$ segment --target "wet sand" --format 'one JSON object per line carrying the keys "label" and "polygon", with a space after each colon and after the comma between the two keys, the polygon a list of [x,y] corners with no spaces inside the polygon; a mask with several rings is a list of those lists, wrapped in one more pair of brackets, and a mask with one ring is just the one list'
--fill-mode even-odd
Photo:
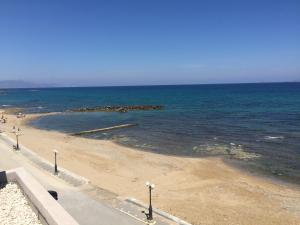
{"label": "wet sand", "polygon": [[16,125],[21,128],[20,143],[31,149],[49,161],[53,161],[53,149],[59,150],[58,161],[59,165],[89,179],[95,185],[115,193],[121,197],[133,197],[148,202],[145,182],[149,180],[157,185],[152,199],[154,206],[164,210],[193,224],[250,225],[254,224],[259,225],[279,224],[286,225],[300,225],[300,187],[254,176],[250,174],[224,163],[222,159],[217,157],[203,158],[187,158],[157,154],[149,152],[140,151],[119,145],[111,141],[103,140],[94,140],[52,131],[38,130],[27,125],[28,121],[44,115],[34,114],[18,120],[15,115],[7,115],[9,121],[5,124],[0,124],[0,128],[13,138],[12,126]]}

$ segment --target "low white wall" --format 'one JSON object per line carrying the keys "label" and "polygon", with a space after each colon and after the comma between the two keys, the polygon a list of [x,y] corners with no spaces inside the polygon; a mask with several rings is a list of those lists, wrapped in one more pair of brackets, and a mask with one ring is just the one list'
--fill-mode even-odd
{"label": "low white wall", "polygon": [[12,170],[6,171],[8,182],[16,182],[24,192],[33,205],[38,211],[39,214],[41,214],[46,223],[50,225],[79,225],[65,210],[61,205],[56,202],[56,201],[41,184],[37,181],[23,168],[18,168]]}

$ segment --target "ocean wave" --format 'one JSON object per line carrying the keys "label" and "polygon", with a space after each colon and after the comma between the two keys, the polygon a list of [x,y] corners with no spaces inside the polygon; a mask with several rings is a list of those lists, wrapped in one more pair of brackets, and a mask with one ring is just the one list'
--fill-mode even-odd
{"label": "ocean wave", "polygon": [[4,104],[0,106],[4,107],[10,107],[12,105],[8,105]]}
{"label": "ocean wave", "polygon": [[264,139],[269,140],[283,139],[284,139],[284,136],[265,136]]}

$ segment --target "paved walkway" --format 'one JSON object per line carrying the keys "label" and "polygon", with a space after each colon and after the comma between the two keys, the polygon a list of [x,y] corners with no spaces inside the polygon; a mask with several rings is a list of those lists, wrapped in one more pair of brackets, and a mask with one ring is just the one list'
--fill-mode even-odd
{"label": "paved walkway", "polygon": [[[0,171],[12,169],[18,167],[23,167],[30,173],[48,190],[54,190],[58,192],[59,198],[58,202],[68,211],[70,215],[82,225],[140,225],[144,224],[145,217],[141,212],[142,209],[131,204],[117,199],[114,194],[89,184],[82,185],[76,187],[53,175],[40,167],[20,153],[20,152],[12,150],[12,146],[0,136]],[[155,215],[156,224],[161,225],[171,224],[174,222],[170,222],[159,216]]]}

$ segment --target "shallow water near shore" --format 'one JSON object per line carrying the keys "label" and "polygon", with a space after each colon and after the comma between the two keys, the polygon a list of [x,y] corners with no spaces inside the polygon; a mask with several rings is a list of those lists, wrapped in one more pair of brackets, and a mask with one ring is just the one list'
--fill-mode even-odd
{"label": "shallow water near shore", "polygon": [[227,158],[242,161],[247,165],[282,178],[288,178],[295,182],[300,184],[300,83],[278,83],[276,84],[252,84],[218,85],[166,86],[131,87],[79,88],[38,89],[8,90],[0,97],[0,104],[24,108],[29,112],[42,112],[63,111],[74,108],[110,105],[139,105],[152,104],[165,106],[165,110],[153,111],[140,111],[123,113],[109,112],[77,113],[65,113],[43,117],[31,122],[32,126],[43,129],[56,130],[69,133],[127,123],[137,123],[139,126],[101,133],[97,133],[85,136],[91,138],[113,140],[124,145],[161,153],[197,157],[215,155],[221,155]]}

